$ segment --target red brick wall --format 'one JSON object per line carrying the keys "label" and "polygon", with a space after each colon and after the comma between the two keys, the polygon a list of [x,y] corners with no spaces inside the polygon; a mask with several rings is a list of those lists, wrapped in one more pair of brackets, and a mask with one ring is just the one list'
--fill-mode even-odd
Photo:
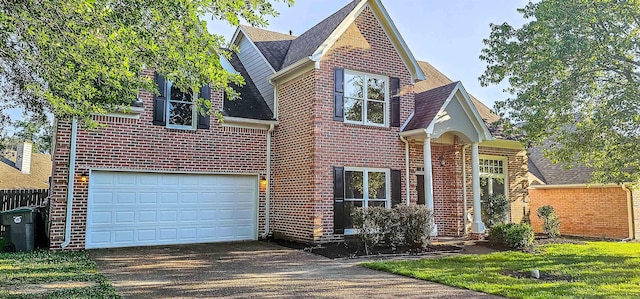
{"label": "red brick wall", "polygon": [[273,191],[271,197],[271,228],[274,234],[284,234],[288,237],[303,241],[312,241],[313,199],[312,141],[314,136],[312,112],[313,107],[315,75],[313,70],[292,80],[278,86],[278,97],[279,123],[273,139],[274,147],[272,164],[273,182]]}
{"label": "red brick wall", "polygon": [[529,189],[531,213],[531,223],[536,233],[542,233],[542,223],[536,214],[539,207],[547,205],[553,206],[561,222],[560,230],[561,234],[568,235],[591,237],[624,238],[629,238],[627,193],[621,187],[603,188],[590,188],[537,189]]}
{"label": "red brick wall", "polygon": [[[84,249],[88,188],[88,183],[79,181],[80,174],[93,168],[182,172],[239,173],[265,173],[266,153],[266,131],[250,129],[223,127],[212,118],[211,129],[192,131],[170,129],[152,124],[153,95],[142,91],[140,96],[144,104],[144,110],[138,119],[127,119],[108,116],[100,116],[95,119],[107,127],[96,130],[79,130],[77,134],[76,174],[75,179],[71,242],[68,249]],[[54,156],[54,166],[51,208],[51,249],[59,249],[64,239],[71,127],[70,122],[60,121],[57,127]],[[264,201],[261,193],[259,213],[260,233],[264,230]],[[222,97],[220,93],[213,93],[212,99],[213,109],[218,110],[222,107]],[[149,70],[145,75],[154,75]]]}
{"label": "red brick wall", "polygon": [[[324,242],[342,238],[333,234],[333,166],[386,168],[400,170],[404,169],[404,145],[399,139],[399,128],[383,128],[348,124],[333,120],[333,74],[336,67],[400,78],[402,94],[401,99],[401,123],[408,118],[414,107],[411,76],[403,62],[370,9],[366,7],[356,20],[337,41],[323,58],[315,77],[315,101],[313,109],[313,131],[314,135],[312,155],[313,166],[314,204],[313,216],[314,220],[314,232],[313,239],[317,242]],[[406,180],[403,173],[402,181]],[[390,111],[390,104],[386,108]]]}

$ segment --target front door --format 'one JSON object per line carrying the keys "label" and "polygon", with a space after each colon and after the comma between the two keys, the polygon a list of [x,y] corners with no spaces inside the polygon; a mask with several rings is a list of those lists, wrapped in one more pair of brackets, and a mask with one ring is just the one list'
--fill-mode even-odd
{"label": "front door", "polygon": [[424,179],[424,175],[417,175],[417,184],[416,189],[417,187],[418,200],[417,204],[421,205],[425,205],[425,192]]}

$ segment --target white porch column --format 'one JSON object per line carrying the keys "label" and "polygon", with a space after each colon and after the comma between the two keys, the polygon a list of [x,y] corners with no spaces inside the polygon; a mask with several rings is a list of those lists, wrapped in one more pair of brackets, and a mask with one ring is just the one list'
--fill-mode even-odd
{"label": "white porch column", "polygon": [[474,219],[472,225],[472,233],[485,233],[485,228],[483,221],[482,223],[481,210],[480,182],[479,167],[479,162],[478,143],[474,142],[472,145],[472,177],[473,199],[473,205]]}
{"label": "white porch column", "polygon": [[[427,136],[424,141],[423,147],[424,157],[424,179],[425,201],[426,205],[429,210],[435,215],[433,193],[433,181],[432,162],[432,158],[430,137]],[[437,224],[433,223],[433,228],[432,236],[437,236]]]}

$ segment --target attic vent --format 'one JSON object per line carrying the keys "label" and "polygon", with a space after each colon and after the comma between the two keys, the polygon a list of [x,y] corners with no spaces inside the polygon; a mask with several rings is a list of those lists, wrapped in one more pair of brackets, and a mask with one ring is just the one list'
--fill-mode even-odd
{"label": "attic vent", "polygon": [[293,31],[291,30],[289,30],[289,35],[292,36],[293,35]]}

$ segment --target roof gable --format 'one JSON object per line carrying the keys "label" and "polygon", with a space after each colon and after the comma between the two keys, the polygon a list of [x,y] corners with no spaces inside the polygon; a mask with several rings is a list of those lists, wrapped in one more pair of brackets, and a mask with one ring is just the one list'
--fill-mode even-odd
{"label": "roof gable", "polygon": [[289,67],[293,67],[298,62],[306,58],[317,62],[331,49],[333,45],[356,19],[365,8],[369,7],[373,12],[409,71],[415,79],[424,80],[425,76],[407,45],[394,24],[380,0],[355,0],[350,3],[329,17],[310,29],[292,42],[286,57],[282,66],[283,70]]}
{"label": "roof gable", "polygon": [[[239,29],[256,47],[275,71],[280,70],[291,45],[292,41],[296,39],[296,36],[284,34],[267,30],[244,25],[240,25]],[[231,42],[235,42],[237,36],[234,36],[234,40]]]}
{"label": "roof gable", "polygon": [[[477,111],[466,91],[460,82],[455,82],[450,84],[429,90],[423,92],[415,95],[414,114],[403,128],[403,131],[409,131],[419,129],[424,129],[429,134],[439,135],[446,131],[458,131],[465,134],[472,141],[478,142],[492,139],[491,133]],[[467,128],[462,129],[466,124]]]}
{"label": "roof gable", "polygon": [[357,0],[351,2],[330,16],[308,30],[293,41],[292,41],[291,45],[282,65],[283,68],[287,67],[306,57],[312,56],[336,30],[354,10],[359,4],[367,1],[361,1]]}

